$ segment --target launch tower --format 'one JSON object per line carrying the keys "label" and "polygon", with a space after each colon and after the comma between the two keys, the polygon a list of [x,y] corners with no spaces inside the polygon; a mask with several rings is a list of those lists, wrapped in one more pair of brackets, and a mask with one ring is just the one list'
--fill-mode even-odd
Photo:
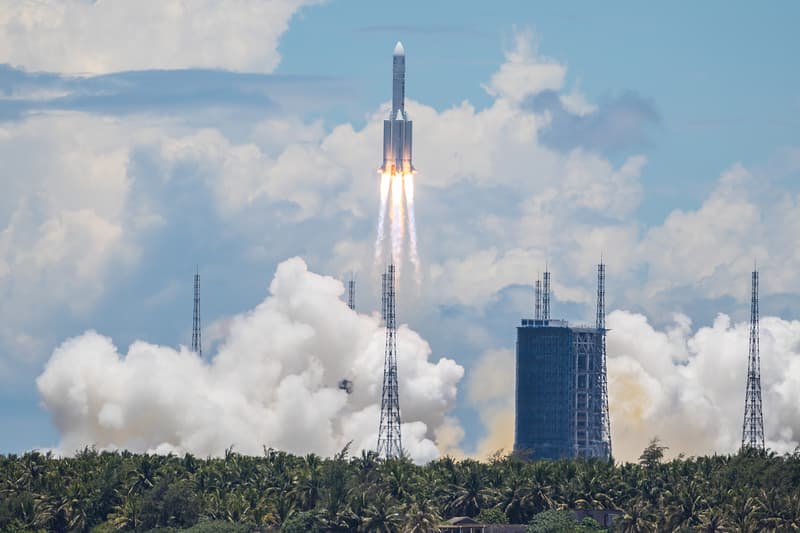
{"label": "launch tower", "polygon": [[395,289],[395,267],[390,262],[386,272],[382,277],[382,313],[385,323],[385,355],[381,405],[381,413],[377,451],[379,456],[387,458],[397,458],[402,456],[401,430],[401,421],[399,401],[396,354]]}
{"label": "launch tower", "polygon": [[742,448],[754,448],[763,450],[765,446],[762,409],[762,400],[760,376],[759,304],[758,297],[759,275],[755,269],[752,273],[751,290],[751,307],[749,345],[748,368],[742,439]]}

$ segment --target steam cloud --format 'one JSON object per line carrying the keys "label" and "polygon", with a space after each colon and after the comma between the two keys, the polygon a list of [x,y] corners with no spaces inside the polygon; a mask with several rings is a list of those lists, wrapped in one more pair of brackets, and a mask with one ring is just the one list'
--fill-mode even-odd
{"label": "steam cloud", "polygon": [[[674,325],[663,331],[655,330],[643,315],[617,310],[608,316],[609,390],[615,457],[635,460],[652,437],[658,435],[669,448],[672,456],[682,453],[692,455],[735,452],[741,444],[748,350],[749,323],[732,324],[728,316],[720,313],[710,327],[702,327],[693,332],[690,319],[684,315],[675,314]],[[793,451],[800,443],[800,321],[789,321],[774,317],[766,317],[761,319],[761,378],[766,446],[780,453]]]}
{"label": "steam cloud", "polygon": [[[136,340],[122,356],[110,339],[91,330],[66,341],[56,349],[37,382],[38,390],[61,435],[60,449],[67,454],[88,445],[144,451],[221,455],[231,444],[242,453],[259,454],[264,445],[301,454],[312,452],[330,456],[352,440],[354,451],[376,447],[383,359],[384,331],[377,316],[354,313],[341,299],[344,289],[340,281],[309,272],[304,261],[295,257],[279,264],[267,298],[253,310],[234,317],[215,357],[208,363],[183,346],[179,350]],[[420,336],[403,325],[398,331],[398,362],[404,448],[415,461],[424,462],[440,455],[433,437],[442,427],[454,424],[445,414],[454,403],[463,368],[445,357],[434,363],[429,361],[430,347]],[[354,381],[354,391],[349,395],[337,387],[342,377]]]}

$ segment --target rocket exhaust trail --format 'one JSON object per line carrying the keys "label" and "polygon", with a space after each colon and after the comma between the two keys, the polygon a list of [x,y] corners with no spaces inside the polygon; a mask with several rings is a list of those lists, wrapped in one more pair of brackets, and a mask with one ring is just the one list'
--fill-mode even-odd
{"label": "rocket exhaust trail", "polygon": [[380,191],[380,206],[376,241],[375,248],[375,261],[376,265],[381,261],[383,254],[384,227],[387,214],[387,205],[391,181],[391,175],[384,173],[381,174]]}
{"label": "rocket exhaust trail", "polygon": [[413,172],[404,176],[404,190],[407,207],[407,215],[409,230],[409,246],[410,258],[415,270],[415,277],[418,284],[421,282],[421,268],[417,250],[416,226],[415,221],[414,192],[414,179]]}
{"label": "rocket exhaust trail", "polygon": [[393,174],[391,178],[391,203],[392,201],[391,222],[392,258],[399,279],[399,271],[402,263],[404,230],[403,187],[402,182],[404,176],[397,174]]}

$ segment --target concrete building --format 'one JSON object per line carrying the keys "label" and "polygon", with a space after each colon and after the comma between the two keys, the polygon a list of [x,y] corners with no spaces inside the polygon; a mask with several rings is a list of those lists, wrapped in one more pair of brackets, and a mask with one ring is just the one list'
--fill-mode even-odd
{"label": "concrete building", "polygon": [[[514,450],[532,459],[554,459],[576,457],[609,457],[611,452],[606,389],[604,306],[604,266],[600,265],[601,274],[598,293],[598,319],[596,327],[574,327],[564,320],[549,319],[549,294],[536,294],[536,318],[523,320],[517,330],[516,361],[516,409]],[[549,292],[549,271],[545,276],[544,290]]]}

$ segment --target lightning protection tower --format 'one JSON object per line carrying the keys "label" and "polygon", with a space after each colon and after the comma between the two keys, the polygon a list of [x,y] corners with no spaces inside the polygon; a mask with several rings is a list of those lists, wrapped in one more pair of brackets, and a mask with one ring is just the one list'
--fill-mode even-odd
{"label": "lightning protection tower", "polygon": [[754,448],[763,450],[765,446],[762,409],[762,398],[760,378],[759,316],[758,290],[759,280],[758,271],[754,269],[752,273],[751,296],[751,306],[748,365],[746,394],[742,438],[742,447]]}
{"label": "lightning protection tower", "polygon": [[355,276],[351,273],[350,277],[347,282],[347,305],[351,310],[355,310]]}
{"label": "lightning protection tower", "polygon": [[382,277],[383,294],[382,299],[382,312],[385,322],[386,335],[385,340],[385,357],[381,404],[381,412],[377,452],[386,459],[402,457],[401,430],[401,418],[400,414],[396,356],[395,287],[395,268],[393,264],[389,264],[386,272]]}
{"label": "lightning protection tower", "polygon": [[611,458],[612,452],[611,435],[610,416],[608,402],[607,371],[606,329],[605,324],[605,264],[601,261],[597,268],[598,277],[597,286],[597,295],[596,328],[600,335],[601,366],[599,378],[600,405],[601,411],[600,415],[602,436],[601,441],[607,444],[607,451],[606,456]]}
{"label": "lightning protection tower", "polygon": [[202,357],[201,325],[200,308],[200,280],[199,269],[198,267],[194,279],[194,302],[193,319],[192,342],[191,350]]}
{"label": "lightning protection tower", "polygon": [[542,301],[542,319],[546,321],[550,319],[550,273],[547,269],[543,274]]}

